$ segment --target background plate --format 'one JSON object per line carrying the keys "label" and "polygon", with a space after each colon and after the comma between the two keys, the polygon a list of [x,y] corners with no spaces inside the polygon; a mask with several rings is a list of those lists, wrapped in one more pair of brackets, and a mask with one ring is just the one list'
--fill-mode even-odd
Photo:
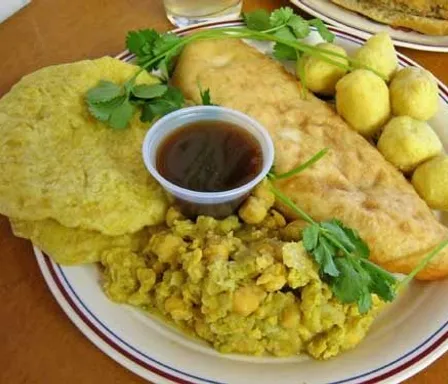
{"label": "background plate", "polygon": [[427,51],[448,52],[448,36],[434,36],[424,35],[417,32],[394,29],[386,25],[374,21],[366,17],[339,6],[333,3],[329,0],[289,0],[294,4],[306,12],[316,17],[320,18],[327,23],[344,28],[360,37],[368,38],[372,34],[382,31],[387,31],[393,39],[396,46],[400,46],[414,49]]}
{"label": "background plate", "polygon": [[[444,304],[448,295],[448,280],[427,284],[415,282],[392,304],[378,318],[367,337],[357,348],[327,362],[319,362],[304,356],[287,358],[257,357],[219,354],[205,344],[181,335],[178,331],[131,307],[115,304],[108,300],[102,291],[99,282],[99,271],[95,265],[63,267],[54,263],[38,249],[33,248],[43,275],[52,293],[67,315],[86,337],[106,354],[131,371],[155,383],[199,383],[218,384],[222,383],[243,384],[251,383],[264,384],[338,384],[397,383],[420,371],[448,350],[448,307]],[[442,139],[446,149],[448,144],[448,132],[445,125],[448,120],[448,90],[440,83],[440,111],[430,122]],[[360,38],[336,28],[330,28],[337,36],[336,42],[349,51],[353,51],[364,41]],[[241,25],[239,21],[196,26],[175,31],[180,34],[186,34],[199,29]],[[257,42],[252,44],[262,51],[269,52],[270,43]],[[400,66],[417,65],[403,55],[399,55]],[[118,57],[127,61],[133,58],[127,51]],[[321,41],[314,33],[308,40],[314,43]]]}

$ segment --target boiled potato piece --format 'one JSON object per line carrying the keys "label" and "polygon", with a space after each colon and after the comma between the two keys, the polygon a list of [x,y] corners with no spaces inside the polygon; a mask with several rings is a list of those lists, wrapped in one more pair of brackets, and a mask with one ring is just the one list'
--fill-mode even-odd
{"label": "boiled potato piece", "polygon": [[349,124],[355,130],[365,136],[370,136],[376,133],[380,127],[382,127],[389,117],[390,111],[389,91],[385,82],[371,71],[362,69],[358,69],[343,77],[336,85],[336,105],[337,111]]}
{"label": "boiled potato piece", "polygon": [[396,70],[398,63],[397,55],[391,38],[387,32],[381,32],[369,38],[365,44],[355,52],[354,57],[358,62],[357,67],[366,66],[377,71],[386,77],[388,82]]}
{"label": "boiled potato piece", "polygon": [[438,88],[436,80],[431,73],[423,69],[414,67],[406,67],[398,72],[394,77],[390,85],[390,92],[392,111],[394,115],[407,115],[419,120],[428,120],[434,116],[438,109]]}
{"label": "boiled potato piece", "polygon": [[439,154],[442,150],[442,144],[437,135],[426,122],[420,121],[407,116],[393,117],[385,127],[378,142],[378,149],[386,159],[399,169],[405,172],[411,171],[421,163]]}
{"label": "boiled potato piece", "polygon": [[[336,84],[347,72],[347,70],[327,62],[319,58],[305,54],[297,61],[297,74],[303,68],[307,88],[315,93],[331,96],[335,94],[335,88]],[[346,56],[346,52],[343,48],[331,43],[320,43],[316,47],[327,50]],[[347,59],[337,57],[325,54],[322,55],[342,64],[348,65]]]}
{"label": "boiled potato piece", "polygon": [[448,210],[448,156],[439,156],[426,162],[419,166],[415,171],[412,178],[412,183],[419,194],[432,209]]}

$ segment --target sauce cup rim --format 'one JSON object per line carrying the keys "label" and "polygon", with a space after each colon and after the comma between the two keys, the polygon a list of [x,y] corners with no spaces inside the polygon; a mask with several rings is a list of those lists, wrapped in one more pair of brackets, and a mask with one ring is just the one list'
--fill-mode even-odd
{"label": "sauce cup rim", "polygon": [[[243,113],[229,108],[218,106],[193,106],[178,110],[166,115],[154,123],[147,132],[143,142],[142,149],[144,164],[149,172],[162,186],[166,190],[176,197],[189,201],[193,201],[202,204],[226,202],[244,195],[249,192],[266,177],[272,166],[274,161],[274,146],[271,138],[268,132],[258,121]],[[164,178],[157,169],[155,162],[158,147],[166,137],[187,124],[200,121],[217,121],[228,121],[233,123],[242,129],[251,132],[262,148],[263,161],[263,165],[259,173],[252,179],[248,182],[236,188],[224,191],[214,192],[204,192],[196,191],[181,187]],[[161,133],[176,120],[181,121],[182,117],[187,116],[193,114],[197,115],[187,122],[181,123],[170,129],[165,133]],[[258,135],[253,134],[251,131],[256,131]]]}

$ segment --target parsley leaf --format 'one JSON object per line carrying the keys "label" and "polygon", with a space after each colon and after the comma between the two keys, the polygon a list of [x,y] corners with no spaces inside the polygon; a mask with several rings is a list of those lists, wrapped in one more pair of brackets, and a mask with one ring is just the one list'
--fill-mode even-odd
{"label": "parsley leaf", "polygon": [[313,224],[309,226],[304,228],[303,233],[303,244],[305,249],[309,252],[313,251],[316,247],[318,243],[319,233],[320,229],[318,224]]}
{"label": "parsley leaf", "polygon": [[155,40],[153,45],[152,52],[154,56],[158,56],[165,52],[174,48],[178,48],[179,43],[181,39],[180,37],[173,33],[169,32],[168,33],[160,34],[158,38]]}
{"label": "parsley leaf", "polygon": [[347,228],[340,224],[344,231],[347,236],[350,240],[354,246],[354,250],[353,251],[356,256],[363,258],[368,259],[370,255],[370,251],[368,246],[366,242],[359,236],[358,232],[350,228]]}
{"label": "parsley leaf", "polygon": [[152,29],[144,29],[146,30],[131,31],[127,33],[126,40],[126,46],[129,51],[139,57],[152,54],[152,49],[154,42],[159,38],[159,34],[156,30]]}
{"label": "parsley leaf", "polygon": [[148,101],[143,107],[141,118],[142,121],[152,121],[154,118],[162,116],[181,108],[184,106],[185,100],[181,92],[176,88],[172,87],[168,87],[168,90],[161,97]]}
{"label": "parsley leaf", "polygon": [[318,19],[313,19],[308,21],[309,25],[315,27],[317,31],[324,40],[331,43],[335,40],[335,36],[327,27],[323,22],[322,20]]}
{"label": "parsley leaf", "polygon": [[203,90],[205,91],[200,90],[200,93],[202,105],[208,105],[212,106],[214,105],[211,100],[210,91],[209,89]]}
{"label": "parsley leaf", "polygon": [[90,102],[92,101],[87,100],[88,109],[92,116],[94,116],[97,120],[101,121],[106,122],[108,121],[112,113],[116,108],[122,104],[125,99],[124,95],[111,100],[107,102],[95,103]]}
{"label": "parsley leaf", "polygon": [[310,28],[308,22],[300,16],[298,15],[292,15],[288,21],[287,24],[297,38],[303,38],[307,37],[310,33]]}
{"label": "parsley leaf", "polygon": [[112,112],[109,119],[109,124],[112,128],[119,129],[125,129],[128,124],[134,113],[135,108],[126,98],[122,103],[122,104],[117,107]]}
{"label": "parsley leaf", "polygon": [[270,21],[271,27],[276,27],[284,25],[286,25],[291,18],[294,14],[294,12],[292,8],[288,7],[282,7],[278,9],[274,11],[273,11],[270,17]]}
{"label": "parsley leaf", "polygon": [[347,235],[340,221],[333,219],[333,220],[321,223],[321,227],[328,233],[337,238],[346,249],[350,252],[354,250],[355,246]]}
{"label": "parsley leaf", "polygon": [[252,12],[247,13],[243,13],[243,18],[245,22],[247,27],[252,30],[258,31],[262,31],[267,30],[271,28],[270,20],[270,16],[268,12],[264,9],[260,9]]}
{"label": "parsley leaf", "polygon": [[145,99],[151,99],[162,96],[163,95],[167,92],[168,88],[169,87],[163,84],[155,84],[151,85],[145,84],[139,84],[141,85],[134,86],[132,89],[132,93],[135,97]]}
{"label": "parsley leaf", "polygon": [[99,103],[110,101],[118,97],[123,94],[123,88],[109,81],[101,80],[100,81],[97,86],[89,90],[86,95],[87,102],[90,104]]}
{"label": "parsley leaf", "polygon": [[340,257],[335,259],[335,263],[340,273],[339,277],[332,280],[330,284],[333,292],[340,301],[344,303],[357,303],[363,292],[363,287],[369,284],[370,282],[368,275],[359,273],[359,266],[358,261],[351,258]]}
{"label": "parsley leaf", "polygon": [[333,258],[336,251],[333,245],[326,239],[323,236],[318,243],[317,247],[315,249],[312,253],[313,255],[321,266],[324,274],[335,277],[339,276],[340,273],[334,262]]}
{"label": "parsley leaf", "polygon": [[298,54],[297,56],[297,51],[293,48],[281,43],[276,43],[274,46],[273,51],[273,55],[276,59],[281,60],[297,60]]}

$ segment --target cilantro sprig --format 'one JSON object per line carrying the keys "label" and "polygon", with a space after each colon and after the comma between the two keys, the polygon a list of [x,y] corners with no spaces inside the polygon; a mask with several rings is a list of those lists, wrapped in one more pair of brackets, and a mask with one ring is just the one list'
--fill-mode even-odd
{"label": "cilantro sprig", "polygon": [[121,86],[108,81],[101,80],[96,87],[89,90],[86,95],[86,101],[89,111],[94,117],[100,121],[106,122],[109,126],[115,129],[125,129],[138,107],[142,110],[140,118],[143,121],[151,121],[155,118],[166,114],[182,107],[185,102],[182,93],[176,88],[168,86],[164,84],[141,84],[137,85],[128,82]]}
{"label": "cilantro sprig", "polygon": [[[234,38],[239,39],[251,39],[269,41],[274,42],[273,55],[277,58],[283,60],[294,60],[305,53],[349,71],[353,66],[366,67],[352,59],[338,53],[310,45],[300,41],[311,33],[311,29],[315,28],[323,39],[330,42],[334,40],[334,36],[320,19],[305,20],[288,7],[284,7],[269,13],[263,9],[244,14],[245,26],[236,27],[202,30],[187,36],[179,36],[171,32],[161,34],[153,29],[147,29],[129,32],[126,38],[126,47],[135,57],[137,64],[142,68],[123,84],[117,84],[107,81],[102,81],[87,93],[86,100],[90,112],[95,118],[108,124],[113,128],[120,129],[125,128],[136,111],[140,111],[140,118],[144,121],[149,121],[183,107],[185,102],[180,91],[172,87],[163,88],[163,85],[134,85],[138,76],[142,71],[156,71],[164,83],[168,82],[174,68],[177,57],[186,45],[198,40]],[[205,104],[211,103],[209,91],[205,90],[200,96]],[[339,57],[348,60],[348,64],[337,60]],[[372,69],[367,68],[371,70],[384,78],[382,74]],[[300,80],[305,81],[303,75]]]}
{"label": "cilantro sprig", "polygon": [[325,148],[303,164],[289,172],[277,176],[271,171],[268,176],[271,181],[271,188],[276,198],[309,224],[302,232],[302,237],[304,248],[313,258],[319,267],[319,272],[322,278],[330,287],[334,295],[343,303],[356,303],[360,313],[367,313],[372,308],[372,294],[376,294],[386,303],[394,300],[399,290],[407,284],[444,248],[448,245],[448,240],[444,240],[427,256],[415,268],[402,282],[398,282],[395,276],[369,260],[370,252],[368,245],[355,230],[347,227],[341,221],[334,219],[317,222],[277,188],[272,184],[277,180],[290,177],[303,171],[321,159],[329,151]]}
{"label": "cilantro sprig", "polygon": [[[325,24],[319,19],[306,20],[300,16],[295,14],[293,10],[289,7],[283,7],[274,11],[270,14],[264,10],[259,10],[249,13],[242,14],[248,28],[255,31],[260,31],[267,34],[273,34],[278,37],[284,39],[294,41],[305,38],[311,33],[311,26],[315,27],[317,31],[324,40],[328,42],[333,42],[335,37],[333,33],[329,31]],[[274,57],[280,60],[296,60],[298,57],[298,50],[291,46],[280,42],[276,42],[273,49]]]}

